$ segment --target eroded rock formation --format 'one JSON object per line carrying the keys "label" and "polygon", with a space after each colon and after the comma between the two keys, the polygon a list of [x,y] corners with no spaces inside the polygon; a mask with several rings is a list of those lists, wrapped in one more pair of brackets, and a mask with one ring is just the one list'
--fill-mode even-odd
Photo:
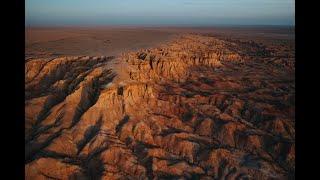
{"label": "eroded rock formation", "polygon": [[251,44],[251,50],[266,51],[263,57],[248,53],[241,43],[197,35],[187,35],[161,47],[124,54],[119,58],[95,57],[64,57],[52,59],[34,59],[26,62],[25,138],[25,163],[26,179],[208,179],[289,179],[295,176],[295,160],[294,69],[289,62],[281,66],[277,66],[268,50]]}

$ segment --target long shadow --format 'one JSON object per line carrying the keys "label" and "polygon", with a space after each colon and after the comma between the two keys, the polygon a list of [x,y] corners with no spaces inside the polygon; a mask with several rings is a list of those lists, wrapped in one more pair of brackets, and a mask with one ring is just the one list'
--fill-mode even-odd
{"label": "long shadow", "polygon": [[32,142],[25,145],[25,164],[29,163],[36,159],[37,159],[38,156],[37,155],[40,150],[46,147],[55,139],[61,135],[62,130],[59,130],[58,132],[54,134],[47,138],[45,142],[40,144],[36,143],[37,142],[32,143]]}
{"label": "long shadow", "polygon": [[[69,127],[72,127],[79,122],[80,119],[83,114],[92,106],[96,103],[99,97],[100,93],[100,84],[106,84],[112,82],[116,75],[109,70],[110,71],[107,71],[103,74],[100,76],[106,76],[103,82],[98,82],[97,78],[93,83],[92,92],[89,93],[89,95],[88,99],[85,98],[81,100],[77,106],[76,112],[74,117],[73,117],[71,126]],[[87,102],[88,100],[89,102],[89,103]]]}
{"label": "long shadow", "polygon": [[123,119],[121,120],[120,121],[116,127],[115,130],[116,128],[116,133],[118,134],[121,130],[124,125],[125,124],[129,121],[130,117],[131,116],[125,115]]}
{"label": "long shadow", "polygon": [[84,138],[77,143],[77,147],[78,151],[77,154],[79,154],[86,145],[89,142],[96,136],[101,128],[102,122],[102,117],[100,117],[96,124],[95,124],[91,126],[85,131]]}
{"label": "long shadow", "polygon": [[89,178],[87,179],[96,180],[100,180],[102,175],[105,170],[104,168],[104,164],[100,155],[97,155],[86,162],[84,168],[84,174]]}

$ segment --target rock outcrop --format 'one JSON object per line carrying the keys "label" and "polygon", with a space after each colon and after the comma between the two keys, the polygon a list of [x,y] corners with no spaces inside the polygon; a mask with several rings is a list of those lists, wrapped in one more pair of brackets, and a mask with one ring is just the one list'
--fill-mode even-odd
{"label": "rock outcrop", "polygon": [[[239,51],[244,44],[200,35],[186,35],[175,41],[161,47],[124,54],[118,58],[104,57],[65,57],[50,59],[34,59],[26,62],[25,137],[25,163],[26,179],[207,179],[292,179],[295,171],[295,135],[294,68],[290,66],[278,66],[271,53],[265,53],[263,57],[247,54]],[[249,43],[246,47],[251,45],[253,50],[258,48]]]}

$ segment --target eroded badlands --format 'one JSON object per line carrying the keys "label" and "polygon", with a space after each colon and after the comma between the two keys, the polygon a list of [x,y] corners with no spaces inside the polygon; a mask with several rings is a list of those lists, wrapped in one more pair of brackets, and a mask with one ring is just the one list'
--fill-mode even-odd
{"label": "eroded badlands", "polygon": [[244,179],[293,179],[295,170],[295,96],[294,59],[293,52],[280,45],[271,47],[255,42],[221,40],[211,36],[185,35],[159,47],[135,52],[125,53],[118,57],[104,57],[72,56],[49,59],[29,59],[25,65],[25,87],[26,91],[25,108],[26,115],[25,126],[25,179]]}

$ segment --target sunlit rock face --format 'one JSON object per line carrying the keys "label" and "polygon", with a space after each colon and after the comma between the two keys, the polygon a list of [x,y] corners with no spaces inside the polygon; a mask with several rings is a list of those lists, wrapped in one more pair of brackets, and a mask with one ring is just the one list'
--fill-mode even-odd
{"label": "sunlit rock face", "polygon": [[295,176],[295,120],[294,111],[295,107],[294,58],[279,59],[275,54],[281,53],[255,43],[233,42],[218,39],[214,37],[195,35],[185,35],[172,42],[156,48],[126,53],[117,58],[105,57],[63,57],[51,59],[33,59],[26,62],[25,70],[25,163],[26,179],[242,179],[289,179]]}

